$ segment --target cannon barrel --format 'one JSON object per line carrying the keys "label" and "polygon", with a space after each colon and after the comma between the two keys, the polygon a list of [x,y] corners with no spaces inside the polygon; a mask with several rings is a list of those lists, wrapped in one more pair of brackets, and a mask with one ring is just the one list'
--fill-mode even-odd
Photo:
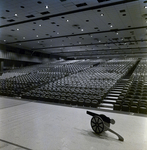
{"label": "cannon barrel", "polygon": [[97,116],[95,115],[100,116],[98,114],[88,111],[87,110],[87,114],[93,116]]}

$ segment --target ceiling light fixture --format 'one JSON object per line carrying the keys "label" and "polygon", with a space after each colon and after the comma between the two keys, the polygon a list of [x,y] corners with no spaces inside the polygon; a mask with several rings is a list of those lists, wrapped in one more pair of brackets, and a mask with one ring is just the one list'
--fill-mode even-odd
{"label": "ceiling light fixture", "polygon": [[110,25],[111,28],[114,26]]}
{"label": "ceiling light fixture", "polygon": [[81,29],[81,31],[84,31],[84,29]]}
{"label": "ceiling light fixture", "polygon": [[101,12],[100,16],[104,16],[103,12],[102,14]]}
{"label": "ceiling light fixture", "polygon": [[25,39],[25,37],[22,38]]}
{"label": "ceiling light fixture", "polygon": [[16,13],[15,16],[18,16]]}
{"label": "ceiling light fixture", "polygon": [[41,27],[43,25],[40,24],[39,26]]}
{"label": "ceiling light fixture", "polygon": [[144,6],[145,9],[147,9],[147,6]]}
{"label": "ceiling light fixture", "polygon": [[38,37],[38,35],[35,36]]}
{"label": "ceiling light fixture", "polygon": [[68,22],[69,22],[69,20],[65,20]]}
{"label": "ceiling light fixture", "polygon": [[45,8],[48,9],[48,5],[46,5]]}
{"label": "ceiling light fixture", "polygon": [[6,42],[6,40],[3,41]]}
{"label": "ceiling light fixture", "polygon": [[18,27],[17,30],[18,31],[19,31]]}

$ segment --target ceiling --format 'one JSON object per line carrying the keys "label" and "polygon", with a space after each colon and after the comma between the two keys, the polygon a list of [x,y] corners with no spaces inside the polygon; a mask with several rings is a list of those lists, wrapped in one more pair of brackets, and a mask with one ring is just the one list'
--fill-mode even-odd
{"label": "ceiling", "polygon": [[143,56],[147,56],[147,1],[141,0],[22,0],[24,1],[16,0],[0,0],[0,43],[14,47],[26,49],[32,51],[32,53],[39,52],[47,54],[54,54],[68,59],[93,58],[107,57],[130,56],[138,57]]}

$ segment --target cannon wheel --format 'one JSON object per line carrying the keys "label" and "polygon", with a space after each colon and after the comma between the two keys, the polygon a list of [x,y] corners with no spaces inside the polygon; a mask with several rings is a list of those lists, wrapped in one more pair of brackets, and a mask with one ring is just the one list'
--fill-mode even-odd
{"label": "cannon wheel", "polygon": [[102,117],[97,116],[93,116],[91,120],[91,126],[94,132],[99,134],[103,132],[104,130],[104,123],[102,119],[100,118]]}

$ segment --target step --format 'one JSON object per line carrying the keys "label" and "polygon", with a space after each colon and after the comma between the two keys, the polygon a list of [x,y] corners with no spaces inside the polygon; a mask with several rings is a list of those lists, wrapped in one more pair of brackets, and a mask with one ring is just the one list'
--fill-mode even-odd
{"label": "step", "polygon": [[124,86],[126,84],[122,83],[119,83],[114,86]]}
{"label": "step", "polygon": [[102,107],[111,108],[113,108],[113,104],[105,103],[102,103],[98,106]]}
{"label": "step", "polygon": [[121,80],[127,82],[129,79],[123,79]]}
{"label": "step", "polygon": [[113,96],[117,97],[121,94],[112,93],[109,93],[108,96]]}
{"label": "step", "polygon": [[127,84],[127,82],[120,82],[122,83],[117,83],[114,85],[122,85],[123,86]]}
{"label": "step", "polygon": [[113,89],[123,89],[125,87],[122,86],[117,87],[119,86],[117,86]]}
{"label": "step", "polygon": [[99,107],[99,109],[104,110],[113,110],[113,108],[110,108],[106,107],[108,108],[104,107]]}
{"label": "step", "polygon": [[103,103],[108,103],[112,104],[116,103],[116,100],[113,100],[105,99],[104,98]]}
{"label": "step", "polygon": [[117,100],[118,98],[119,97],[110,96],[106,96],[106,99]]}
{"label": "step", "polygon": [[124,89],[122,88],[114,88],[115,91],[122,91]]}
{"label": "step", "polygon": [[110,93],[114,93],[121,94],[123,92],[119,91],[115,91],[115,88],[112,92],[111,90]]}

